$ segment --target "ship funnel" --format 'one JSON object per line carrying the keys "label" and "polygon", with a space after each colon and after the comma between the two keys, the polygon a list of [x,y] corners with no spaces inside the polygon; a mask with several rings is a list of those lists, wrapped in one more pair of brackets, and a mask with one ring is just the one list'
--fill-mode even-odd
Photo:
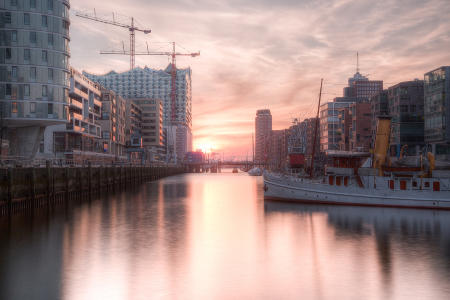
{"label": "ship funnel", "polygon": [[374,168],[378,168],[380,171],[380,176],[382,176],[382,168],[381,166],[385,164],[388,151],[389,140],[390,136],[390,132],[391,116],[378,116],[378,123],[376,137],[375,146],[374,165],[373,163]]}

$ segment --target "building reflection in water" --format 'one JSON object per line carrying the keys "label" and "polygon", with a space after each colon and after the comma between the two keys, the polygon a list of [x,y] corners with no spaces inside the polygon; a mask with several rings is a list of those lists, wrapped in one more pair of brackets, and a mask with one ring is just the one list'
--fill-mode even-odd
{"label": "building reflection in water", "polygon": [[[361,298],[368,299],[367,292],[375,299],[388,298],[407,298],[407,294],[413,299],[425,299],[431,295],[442,300],[450,295],[448,286],[450,275],[450,211],[386,208],[330,205],[317,205],[270,201],[265,201],[265,211],[268,225],[275,219],[282,217],[298,223],[297,225],[289,224],[289,228],[298,228],[302,230],[310,230],[311,240],[307,242],[311,247],[310,261],[316,264],[316,257],[319,256],[319,266],[315,265],[310,274],[316,274],[317,293],[324,291],[322,282],[333,283],[335,295],[346,295],[353,288],[352,296],[361,292]],[[294,235],[304,237],[307,235],[302,232]],[[302,222],[307,219],[314,220],[315,223]],[[346,284],[350,277],[352,284]],[[320,248],[314,248],[317,242]],[[332,298],[329,294],[326,298]]]}
{"label": "building reflection in water", "polygon": [[220,174],[187,174],[147,183],[138,188],[106,193],[99,200],[71,202],[17,214],[0,220],[0,299],[264,299],[394,299],[439,299],[450,298],[450,212],[444,211],[317,205],[268,201],[263,200],[262,177],[251,177],[244,173],[224,173]]}

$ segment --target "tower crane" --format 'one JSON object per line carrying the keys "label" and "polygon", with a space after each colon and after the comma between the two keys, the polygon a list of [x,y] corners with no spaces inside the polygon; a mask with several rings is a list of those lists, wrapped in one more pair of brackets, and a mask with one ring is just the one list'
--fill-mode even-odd
{"label": "tower crane", "polygon": [[145,33],[143,34],[147,34],[152,31],[148,29],[142,29],[135,26],[135,22],[138,22],[131,16],[131,25],[124,24],[116,21],[114,13],[112,11],[112,19],[114,20],[110,20],[103,18],[97,17],[97,13],[94,7],[94,16],[89,15],[89,14],[77,12],[76,16],[96,21],[128,29],[130,33],[130,49],[129,53],[130,57],[130,69],[134,69],[135,65],[135,31],[140,31]]}
{"label": "tower crane", "polygon": [[[171,44],[173,48],[172,52],[165,52],[149,51],[147,43],[147,51],[134,52],[133,55],[162,55],[171,56],[172,60],[171,69],[171,92],[170,96],[171,100],[171,109],[169,123],[170,128],[175,121],[177,116],[176,111],[176,95],[177,97],[176,88],[176,77],[177,73],[176,62],[176,56],[188,56],[195,57],[200,55],[200,51],[194,53],[190,52],[174,42],[169,42],[166,44]],[[176,154],[173,143],[176,141],[172,136],[172,129],[168,135],[169,143],[168,159],[169,161],[172,155],[176,164],[176,160],[177,162]],[[131,52],[124,50],[106,50],[99,53],[104,54],[118,54],[127,55]],[[189,52],[190,53],[182,53],[176,51],[176,44],[180,47]]]}

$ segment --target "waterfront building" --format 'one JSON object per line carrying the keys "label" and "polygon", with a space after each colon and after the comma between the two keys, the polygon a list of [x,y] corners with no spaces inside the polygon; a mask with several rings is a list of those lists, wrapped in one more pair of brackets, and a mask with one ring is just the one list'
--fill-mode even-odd
{"label": "waterfront building", "polygon": [[38,151],[46,127],[50,125],[64,125],[69,123],[68,107],[69,103],[69,60],[70,56],[69,43],[70,39],[69,32],[69,1],[61,0],[38,0],[32,1],[22,0],[0,1],[0,100],[2,107],[1,113],[12,130],[9,134],[9,140],[10,154],[25,157],[34,157]]}
{"label": "waterfront building", "polygon": [[125,133],[126,131],[125,138],[126,142],[129,142],[131,140],[131,136],[136,133],[142,136],[142,110],[138,104],[130,99],[125,99],[126,103],[125,104]]}
{"label": "waterfront building", "polygon": [[[134,124],[139,124],[139,132],[142,137],[142,145],[147,148],[147,150],[155,153],[155,160],[165,160],[166,150],[164,146],[163,114],[163,108],[161,99],[155,98],[133,98],[131,99],[127,99],[127,120],[126,118],[127,126],[126,125],[127,135],[137,129]],[[139,118],[133,122],[133,118]]]}
{"label": "waterfront building", "polygon": [[[157,98],[162,100],[163,110],[163,119],[164,125],[169,125],[171,114],[171,64],[164,70],[157,70],[146,67],[142,68],[139,66],[131,70],[120,72],[111,71],[105,74],[97,75],[83,70],[83,74],[90,79],[99,83],[106,88],[112,90],[118,95],[124,98]],[[191,67],[181,69],[177,68],[176,87],[177,94],[176,103],[176,122],[182,122],[191,129],[192,127],[192,81],[191,83],[192,72]]]}
{"label": "waterfront building", "polygon": [[321,105],[319,109],[320,123],[320,152],[324,153],[327,150],[340,150],[339,142],[342,140],[341,131],[339,128],[339,109],[350,106],[351,104],[356,103],[367,102],[369,98],[365,97],[335,97],[332,102],[325,103]]}
{"label": "waterfront building", "polygon": [[424,139],[424,95],[423,88],[424,82],[417,79],[413,81],[402,82],[388,88],[388,113],[393,117],[391,121],[390,152],[391,156],[399,156],[401,148],[405,145],[409,145],[406,151],[407,155],[418,155],[419,148],[425,146]]}
{"label": "waterfront building", "polygon": [[75,69],[70,66],[69,85],[70,83],[69,98],[69,124],[47,126],[40,142],[38,157],[75,159],[80,158],[91,158],[96,153],[100,151],[98,140],[100,137],[101,129],[98,120],[100,116],[102,104],[100,100],[102,86],[100,84],[92,82]]}
{"label": "waterfront building", "polygon": [[338,127],[341,134],[341,139],[339,142],[339,150],[344,151],[349,151],[350,125],[351,127],[352,122],[349,107],[344,107],[339,109],[339,125]]}
{"label": "waterfront building", "polygon": [[425,73],[424,78],[424,91],[425,125],[425,142],[431,143],[433,154],[434,154],[447,158],[450,154],[450,87],[450,66],[444,66]]}
{"label": "waterfront building", "polygon": [[388,115],[388,90],[384,90],[375,93],[371,95],[369,101],[371,105],[371,143],[370,148],[374,149],[375,145],[375,140],[377,129],[378,120],[378,116],[383,115]]}
{"label": "waterfront building", "polygon": [[354,103],[349,106],[349,118],[351,118],[351,123],[349,127],[349,136],[348,147],[349,151],[361,151],[365,152],[369,151],[370,147],[371,135],[370,131],[371,125],[371,107],[369,102],[365,102],[363,103]]}
{"label": "waterfront building", "polygon": [[273,130],[267,133],[268,139],[268,163],[278,164],[282,163],[286,160],[287,154],[287,150],[285,147],[286,134],[285,130]]}
{"label": "waterfront building", "polygon": [[120,96],[108,89],[103,89],[101,92],[102,114],[98,121],[101,127],[101,136],[99,141],[104,153],[112,156],[117,160],[124,160],[126,156],[125,149],[125,128],[126,124],[125,121],[126,115],[125,111],[126,101]]}
{"label": "waterfront building", "polygon": [[269,109],[261,109],[256,111],[255,126],[255,162],[264,162],[265,158],[267,139],[268,134],[272,131],[272,116]]}

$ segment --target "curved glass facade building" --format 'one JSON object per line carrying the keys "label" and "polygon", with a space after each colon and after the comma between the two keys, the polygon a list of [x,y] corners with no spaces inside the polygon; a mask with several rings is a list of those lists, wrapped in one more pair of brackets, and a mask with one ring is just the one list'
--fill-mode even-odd
{"label": "curved glass facade building", "polygon": [[3,104],[1,112],[4,116],[10,132],[10,154],[32,158],[36,154],[46,126],[68,123],[69,85],[69,65],[70,51],[69,44],[70,40],[69,29],[70,22],[69,15],[70,4],[68,0],[2,0],[0,4],[0,100]]}

